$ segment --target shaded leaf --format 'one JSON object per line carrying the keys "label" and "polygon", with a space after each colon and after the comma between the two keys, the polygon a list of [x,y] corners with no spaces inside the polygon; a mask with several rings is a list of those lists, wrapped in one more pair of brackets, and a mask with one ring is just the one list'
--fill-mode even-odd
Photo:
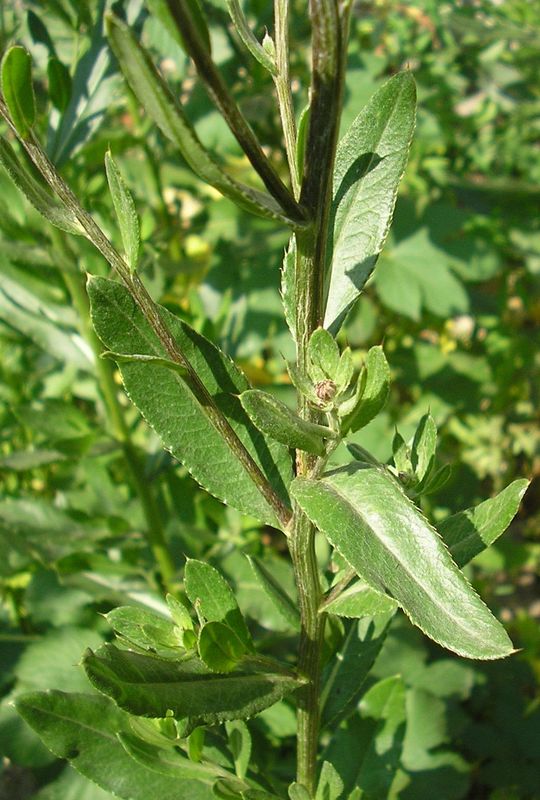
{"label": "shaded leaf", "polygon": [[51,56],[48,61],[47,65],[48,87],[50,99],[54,106],[61,112],[65,111],[70,101],[72,90],[72,82],[69,70],[56,56]]}
{"label": "shaded leaf", "polygon": [[118,739],[118,734],[129,734],[129,716],[105,697],[83,694],[68,694],[58,691],[27,693],[17,699],[16,706],[19,713],[58,757],[68,759],[81,774],[95,782],[102,788],[128,800],[145,800],[156,794],[163,800],[212,800],[211,785],[186,777],[180,784],[177,779],[158,775],[155,771],[145,768],[128,754]]}
{"label": "shaded leaf", "polygon": [[241,394],[240,401],[252,421],[259,430],[274,439],[291,448],[295,448],[319,455],[324,455],[326,450],[323,438],[335,438],[336,434],[327,427],[303,420],[283,403],[273,396],[260,390],[249,390]]}
{"label": "shaded leaf", "polygon": [[227,624],[214,620],[203,625],[199,634],[198,644],[200,658],[212,672],[225,673],[231,672],[239,663],[247,651],[246,645]]}
{"label": "shaded leaf", "polygon": [[300,630],[300,615],[298,609],[289,596],[278,582],[266,568],[264,564],[261,560],[254,557],[247,556],[249,562],[252,570],[258,583],[279,613],[295,630]]}
{"label": "shaded leaf", "polygon": [[[386,403],[389,394],[390,378],[390,371],[389,366],[381,346],[374,346],[368,352],[365,364],[365,384],[362,391],[357,392],[358,401],[356,405],[343,419],[343,429],[355,432],[365,426],[378,415]],[[357,384],[362,390],[362,382],[360,377]]]}
{"label": "shaded leaf", "polygon": [[235,719],[246,719],[271,705],[301,685],[290,673],[269,673],[257,663],[244,661],[241,669],[225,674],[212,673],[196,656],[189,656],[178,662],[121,650],[112,645],[105,645],[94,653],[88,650],[83,659],[83,665],[90,680],[97,689],[115,700],[120,707],[135,715],[153,717],[165,717],[169,709],[179,718],[197,718],[209,724]]}
{"label": "shaded leaf", "polygon": [[245,722],[238,720],[225,723],[225,726],[229,742],[229,747],[233,756],[237,776],[241,779],[244,779],[247,773],[251,755],[252,745],[250,732]]}
{"label": "shaded leaf", "polygon": [[357,618],[370,617],[380,614],[387,614],[398,608],[398,603],[391,597],[371,587],[363,581],[356,581],[353,585],[341,592],[337,598],[328,603],[323,603],[322,610],[342,617]]}

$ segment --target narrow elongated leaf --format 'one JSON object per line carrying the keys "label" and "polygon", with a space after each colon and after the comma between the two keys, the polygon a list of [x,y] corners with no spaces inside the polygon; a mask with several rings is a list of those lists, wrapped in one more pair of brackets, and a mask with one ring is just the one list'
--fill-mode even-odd
{"label": "narrow elongated leaf", "polygon": [[321,700],[323,725],[331,727],[355,709],[365,680],[384,643],[393,612],[385,615],[381,614],[372,619],[368,618],[350,623],[348,632],[337,659],[326,670]]}
{"label": "narrow elongated leaf", "polygon": [[147,800],[151,796],[159,796],[161,800],[212,800],[211,781],[206,782],[185,773],[181,782],[175,777],[160,776],[133,760],[119,741],[117,734],[129,733],[129,716],[108,699],[95,694],[68,694],[58,691],[28,693],[17,698],[16,705],[18,712],[39,735],[48,748],[60,758],[68,759],[79,772],[107,791],[127,800]]}
{"label": "narrow elongated leaf", "polygon": [[323,604],[322,610],[342,617],[357,618],[370,617],[380,614],[387,614],[398,608],[398,603],[391,597],[371,587],[363,581],[359,580],[340,594],[337,598],[329,603]]}
{"label": "narrow elongated leaf", "polygon": [[334,333],[339,329],[344,317],[358,296],[372,271],[386,239],[394,209],[398,186],[405,168],[415,122],[416,95],[414,80],[410,72],[401,72],[392,78],[379,89],[353,123],[338,145],[334,178],[330,248],[331,257],[329,286],[324,325]]}
{"label": "narrow elongated leaf", "polygon": [[516,514],[529,484],[527,479],[517,479],[496,496],[481,503],[477,506],[463,511],[448,518],[439,524],[440,533],[448,546],[457,564],[463,566],[494,542],[507,528]]}
{"label": "narrow elongated leaf", "polygon": [[296,247],[294,234],[290,239],[284,255],[281,273],[281,297],[284,310],[285,319],[292,337],[295,341],[296,333],[296,301],[295,278]]}
{"label": "narrow elongated leaf", "polygon": [[274,439],[291,448],[295,448],[319,455],[324,455],[326,450],[324,438],[335,438],[336,434],[327,427],[305,421],[292,411],[283,403],[268,393],[258,390],[249,390],[240,395],[240,401],[252,421],[259,430]]}
{"label": "narrow elongated leaf", "polygon": [[242,41],[254,58],[274,76],[278,74],[275,58],[259,43],[248,24],[238,0],[227,0],[227,7],[234,25]]}
{"label": "narrow elongated leaf", "polygon": [[289,673],[270,673],[255,662],[244,662],[241,669],[225,674],[212,673],[195,655],[178,662],[121,650],[112,645],[105,645],[94,653],[88,650],[83,659],[83,665],[90,680],[97,689],[112,698],[122,708],[138,716],[165,717],[169,709],[178,717],[197,718],[209,724],[235,719],[248,718],[270,706],[298,687],[301,683]]}
{"label": "narrow elongated leaf", "polygon": [[265,567],[263,562],[256,557],[247,557],[256,579],[259,584],[280,614],[295,630],[300,630],[300,617],[298,609],[288,595]]}
{"label": "narrow elongated leaf", "polygon": [[49,95],[53,104],[61,113],[65,111],[70,101],[72,90],[72,83],[70,74],[68,68],[55,56],[51,56],[48,61],[47,69]]}
{"label": "narrow elongated leaf", "polygon": [[132,195],[126,185],[118,168],[109,151],[105,155],[105,164],[108,183],[122,238],[128,265],[133,272],[137,269],[140,247],[140,229],[138,217]]}
{"label": "narrow elongated leaf", "polygon": [[[181,375],[160,366],[136,362],[119,364],[127,394],[161,438],[164,447],[183,463],[205,489],[227,503],[270,524],[277,524],[273,512],[208,416]],[[279,495],[287,502],[287,489],[292,469],[289,451],[282,445],[265,438],[250,421],[236,396],[249,388],[247,381],[238,368],[211,343],[165,309],[160,309],[162,318],[220,410]],[[88,285],[93,323],[98,335],[108,349],[127,355],[134,354],[155,356],[166,359],[166,353],[144,316],[135,306],[129,292],[119,283],[101,278],[91,278]]]}
{"label": "narrow elongated leaf", "polygon": [[420,422],[413,441],[411,456],[413,466],[417,480],[421,481],[428,476],[432,469],[435,457],[437,442],[437,428],[433,419],[430,414],[426,414]]}
{"label": "narrow elongated leaf", "polygon": [[301,221],[289,219],[279,205],[270,195],[240,183],[223,171],[217,161],[206,151],[189,120],[163,80],[154,67],[148,54],[139,43],[131,29],[112,14],[108,16],[108,33],[111,44],[126,79],[146,111],[162,131],[179,149],[192,170],[203,180],[213,186],[236,203],[255,214],[277,219],[294,227]]}
{"label": "narrow elongated leaf", "polygon": [[364,427],[379,414],[387,401],[390,383],[390,369],[381,346],[374,346],[368,352],[365,365],[365,386],[362,387],[362,382],[359,378],[359,400],[353,410],[344,417],[343,424],[344,430],[350,430],[354,432]]}
{"label": "narrow elongated leaf", "polygon": [[5,169],[14,183],[35,209],[53,225],[68,233],[79,235],[84,235],[84,231],[72,213],[62,205],[41,185],[35,179],[20,163],[14,151],[4,138],[0,136],[0,162]]}
{"label": "narrow elongated leaf", "polygon": [[307,515],[362,578],[375,588],[386,590],[395,598],[414,624],[438,643],[462,656],[480,659],[492,659],[507,656],[513,651],[512,644],[501,624],[496,620],[455,564],[440,537],[400,488],[396,481],[382,469],[366,464],[356,463],[327,474],[320,480],[296,478],[291,487],[294,497]]}
{"label": "narrow elongated leaf", "polygon": [[209,564],[198,560],[188,559],[185,569],[185,588],[189,599],[199,613],[209,622],[217,622],[224,623],[234,632],[247,649],[253,648],[250,634],[231,587],[219,572]]}
{"label": "narrow elongated leaf", "polygon": [[35,121],[36,109],[34,92],[32,82],[32,62],[31,57],[27,50],[20,46],[13,46],[4,54],[0,67],[2,92],[12,121],[19,135],[26,139]]}

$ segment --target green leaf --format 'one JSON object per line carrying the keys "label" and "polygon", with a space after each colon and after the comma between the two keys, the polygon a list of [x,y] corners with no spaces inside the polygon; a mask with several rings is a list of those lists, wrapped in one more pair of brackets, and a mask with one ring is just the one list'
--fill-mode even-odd
{"label": "green leaf", "polygon": [[398,472],[408,475],[413,472],[410,450],[400,433],[396,429],[392,444],[393,458],[394,464]]}
{"label": "green leaf", "polygon": [[413,440],[411,456],[412,464],[417,480],[420,482],[429,476],[433,467],[437,443],[437,426],[429,413],[423,416],[417,429]]}
{"label": "green leaf", "polygon": [[108,183],[121,234],[127,263],[133,273],[137,268],[140,250],[140,231],[139,220],[133,199],[111,154],[108,150],[105,156],[105,165]]}
{"label": "green leaf", "polygon": [[252,650],[253,646],[250,634],[231,587],[218,571],[208,563],[188,558],[185,569],[185,592],[199,614],[209,622],[222,622],[231,629],[248,650]]}
{"label": "green leaf", "polygon": [[129,27],[112,14],[107,16],[107,28],[110,42],[126,79],[146,112],[161,130],[179,149],[189,166],[202,180],[218,189],[222,194],[250,212],[284,222],[295,228],[300,221],[289,219],[279,205],[270,195],[240,183],[224,172],[218,163],[205,149],[182,109],[153,65],[151,59]]}
{"label": "green leaf", "polygon": [[310,338],[308,345],[308,355],[313,365],[319,368],[323,372],[325,377],[335,381],[336,375],[339,368],[340,358],[339,348],[336,341],[330,333],[323,328],[318,328],[313,333]]}
{"label": "green leaf", "polygon": [[32,58],[26,49],[20,46],[14,46],[6,51],[0,66],[2,93],[12,121],[19,135],[24,139],[28,138],[31,129],[35,121],[36,112],[35,99],[32,81]]}
{"label": "green leaf", "polygon": [[[120,369],[127,393],[149,423],[161,437],[164,447],[185,464],[193,476],[207,491],[244,512],[271,524],[277,524],[272,510],[192,392],[188,384],[180,375],[156,365],[135,362],[121,364]],[[289,451],[282,445],[266,439],[252,424],[236,396],[249,388],[248,382],[238,368],[211,343],[165,309],[159,309],[162,319],[216,404],[248,451],[280,496],[288,503],[287,490],[292,468]],[[118,353],[149,355],[165,360],[167,355],[145,317],[134,304],[128,290],[118,283],[102,278],[90,278],[88,285],[93,323],[97,334],[107,348]]]}
{"label": "green leaf", "polygon": [[299,686],[300,682],[289,673],[271,673],[257,663],[244,661],[240,670],[224,674],[212,673],[201,660],[194,656],[189,656],[178,662],[118,649],[109,643],[95,652],[87,651],[83,658],[83,665],[91,682],[98,690],[112,698],[122,708],[137,716],[164,717],[170,709],[177,718],[196,718],[209,724],[250,717],[276,702]]}
{"label": "green leaf", "polygon": [[392,78],[379,89],[353,123],[338,145],[334,178],[334,194],[331,224],[332,235],[329,250],[331,254],[330,279],[324,326],[335,333],[372,272],[385,241],[393,214],[398,186],[405,168],[415,122],[416,94],[414,80],[410,72],[401,72]]}
{"label": "green leaf", "polygon": [[[350,790],[354,785],[359,792],[350,796],[359,798],[366,797],[375,800],[385,800],[392,796],[391,785],[401,762],[406,725],[405,688],[402,678],[398,675],[383,679],[369,688],[360,701],[359,714],[349,722],[350,730],[340,729],[330,745],[325,755],[332,760],[346,787]],[[350,759],[350,747],[354,747],[355,758]]]}
{"label": "green leaf", "polygon": [[158,653],[159,655],[178,658],[182,652],[182,638],[172,621],[143,607],[133,606],[122,606],[114,609],[104,616],[118,636],[141,649]]}
{"label": "green leaf", "polygon": [[47,65],[48,87],[50,99],[55,108],[61,113],[65,111],[69,104],[72,91],[72,82],[69,70],[56,56],[51,56],[48,61]]}
{"label": "green leaf", "polygon": [[326,670],[321,698],[322,720],[325,727],[332,727],[356,708],[362,687],[385,641],[389,625],[393,617],[393,611],[385,615],[381,614],[372,619],[366,618],[350,624],[347,635],[338,657]]}
{"label": "green leaf", "polygon": [[212,800],[211,784],[185,777],[181,783],[176,779],[157,775],[155,771],[145,768],[131,758],[120,742],[116,734],[129,734],[129,715],[117,708],[112,701],[94,694],[68,694],[58,691],[27,693],[17,699],[16,706],[19,713],[58,757],[70,760],[75,769],[107,791],[127,800],[146,800],[155,794],[162,800]]}
{"label": "green leaf", "polygon": [[253,57],[266,69],[275,77],[278,73],[275,58],[259,43],[248,24],[238,0],[227,0],[227,7],[231,18],[240,38]]}
{"label": "green leaf", "polygon": [[246,645],[227,624],[214,620],[203,625],[200,631],[198,643],[200,658],[212,672],[229,673],[238,665],[247,651]]}
{"label": "green leaf", "polygon": [[36,210],[53,225],[68,233],[78,235],[84,235],[84,231],[73,214],[66,208],[41,185],[33,177],[19,162],[15,152],[4,138],[0,136],[0,162],[9,175],[12,181]]}
{"label": "green leaf", "polygon": [[346,347],[341,354],[337,372],[336,370],[335,381],[338,393],[345,391],[349,386],[353,377],[354,371],[354,365],[352,355],[351,347]]}
{"label": "green leaf", "polygon": [[390,475],[384,469],[365,464],[356,463],[327,474],[320,480],[297,478],[291,486],[292,493],[302,509],[363,580],[375,588],[387,591],[395,598],[414,624],[438,643],[462,656],[480,659],[501,658],[513,652],[512,644],[501,624],[494,617],[456,566],[439,536]]}
{"label": "green leaf", "polygon": [[300,630],[300,615],[298,609],[289,596],[278,582],[266,568],[264,564],[261,560],[254,557],[246,556],[257,581],[278,612],[291,626],[295,630]]}
{"label": "green leaf", "polygon": [[294,782],[289,786],[288,791],[289,796],[290,800],[311,800],[310,794],[304,785]]}
{"label": "green leaf", "polygon": [[322,766],[315,797],[315,800],[340,800],[344,787],[343,781],[334,767],[330,762],[325,760]]}
{"label": "green leaf", "polygon": [[355,432],[364,427],[378,415],[384,406],[388,398],[390,381],[390,369],[381,346],[374,346],[368,352],[365,365],[366,373],[366,383],[356,407],[345,416],[343,422],[343,429]]}
{"label": "green leaf", "polygon": [[336,434],[330,429],[324,426],[308,422],[302,419],[284,404],[273,396],[260,390],[248,390],[240,395],[240,401],[254,424],[261,432],[291,448],[295,448],[322,456],[326,451],[324,439],[335,438]]}
{"label": "green leaf", "polygon": [[439,523],[439,529],[442,536],[449,548],[454,559],[459,566],[463,566],[489,546],[507,529],[518,510],[529,483],[527,479],[518,479],[493,498],[487,500],[474,507],[458,513]]}
{"label": "green leaf", "polygon": [[188,370],[180,364],[157,356],[142,354],[125,354],[108,351],[104,351],[100,356],[101,358],[113,360],[119,364],[136,362],[149,364],[157,366],[161,366],[172,370],[185,378],[188,374]]}
{"label": "green leaf", "polygon": [[246,776],[251,756],[252,744],[250,732],[248,727],[245,722],[238,720],[226,722],[225,725],[229,743],[229,748],[232,754],[235,766],[235,770],[238,777],[243,780]]}
{"label": "green leaf", "polygon": [[371,617],[380,614],[388,614],[397,608],[398,604],[394,599],[383,593],[374,589],[363,581],[356,581],[353,585],[341,592],[337,598],[328,603],[323,603],[321,610],[343,617],[356,618]]}

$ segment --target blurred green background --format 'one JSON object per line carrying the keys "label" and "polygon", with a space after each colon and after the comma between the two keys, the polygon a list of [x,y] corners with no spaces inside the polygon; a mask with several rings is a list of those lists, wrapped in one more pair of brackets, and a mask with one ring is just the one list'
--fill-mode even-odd
{"label": "blurred green background", "polygon": [[[389,458],[395,425],[407,439],[428,409],[441,429],[440,458],[455,465],[450,482],[425,506],[435,519],[494,494],[517,476],[534,479],[513,529],[468,568],[469,576],[506,625],[520,653],[503,663],[460,662],[424,639],[403,620],[397,620],[375,668],[374,679],[401,672],[406,683],[408,722],[394,797],[404,800],[524,800],[540,798],[540,594],[540,426],[540,291],[540,5],[533,0],[380,0],[354,4],[343,131],[386,77],[406,67],[414,71],[420,93],[417,130],[390,237],[373,277],[338,338],[352,346],[358,367],[369,346],[383,341],[394,379],[389,406],[355,438],[383,461]],[[145,540],[143,513],[102,400],[81,302],[82,273],[108,274],[106,265],[86,241],[60,242],[0,171],[0,514],[1,664],[0,751],[4,757],[0,799],[101,800],[112,797],[56,761],[10,708],[11,697],[32,687],[89,691],[85,677],[74,668],[83,650],[107,636],[101,613],[120,603],[159,604],[159,592]],[[7,1],[0,6],[0,50],[17,41],[33,53],[41,133],[53,160],[108,234],[120,245],[102,163],[109,145],[136,199],[144,237],[141,274],[153,296],[215,341],[241,364],[255,386],[265,386],[294,402],[283,359],[294,356],[279,297],[279,270],[288,234],[272,223],[246,215],[198,181],[146,117],[122,81],[102,33],[103,11],[112,6],[137,27],[206,143],[236,175],[251,181],[250,166],[205,94],[180,48],[160,23],[146,15],[143,2]],[[242,606],[269,640],[280,630],[280,621],[251,582],[243,552],[260,555],[285,585],[293,583],[280,538],[201,492],[184,469],[163,452],[156,438],[122,396],[126,419],[180,569],[186,555],[208,558],[219,564],[237,587]],[[220,0],[204,2],[211,24],[214,56],[245,113],[277,165],[286,174],[278,117],[269,77],[241,46]],[[283,702],[252,721],[267,769],[287,773],[293,753],[294,717]],[[310,23],[304,2],[293,2],[292,63],[294,98],[299,113],[307,101]],[[244,6],[258,38],[272,28],[271,3],[255,0]],[[57,86],[46,73],[52,56],[71,74]]]}

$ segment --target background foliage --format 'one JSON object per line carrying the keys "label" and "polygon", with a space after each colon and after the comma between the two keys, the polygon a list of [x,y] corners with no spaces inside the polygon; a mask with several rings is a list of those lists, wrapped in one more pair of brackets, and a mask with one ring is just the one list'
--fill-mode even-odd
{"label": "background foliage", "polygon": [[[503,663],[460,662],[422,637],[402,619],[394,623],[370,681],[401,675],[408,722],[397,752],[400,768],[390,796],[409,800],[465,798],[503,800],[540,798],[539,738],[540,604],[538,600],[540,431],[539,426],[540,223],[537,212],[540,189],[540,97],[536,77],[540,32],[537,4],[522,0],[456,2],[379,0],[358,3],[353,17],[343,130],[386,77],[409,65],[419,86],[419,123],[392,230],[374,277],[338,338],[352,346],[358,367],[370,345],[382,342],[395,375],[387,410],[356,437],[381,460],[388,460],[395,425],[406,439],[429,408],[440,429],[442,461],[456,464],[449,484],[424,501],[436,518],[479,501],[522,475],[535,478],[511,532],[467,568],[481,592],[504,621],[520,653]],[[96,365],[83,314],[76,266],[104,276],[107,267],[84,240],[70,241],[67,250],[0,172],[0,409],[1,673],[0,749],[5,757],[0,796],[103,800],[110,796],[52,757],[9,704],[21,690],[52,688],[91,691],[84,674],[75,667],[85,646],[95,647],[110,635],[101,614],[126,602],[161,608],[152,559],[145,542],[143,509],[97,383]],[[279,299],[279,269],[287,237],[270,222],[249,217],[197,180],[144,115],[122,81],[101,31],[105,2],[4,3],[0,10],[0,49],[17,40],[34,56],[41,125],[52,158],[110,236],[117,237],[103,163],[109,145],[134,195],[142,221],[141,272],[154,297],[236,357],[256,387],[271,385],[282,400],[293,398],[283,359],[293,357]],[[208,559],[232,580],[242,609],[272,649],[274,632],[291,629],[265,598],[244,555],[258,556],[282,585],[293,591],[291,572],[274,534],[201,492],[183,468],[167,455],[132,406],[122,400],[131,438],[157,502],[179,569],[187,556]],[[181,94],[204,142],[219,154],[238,178],[248,173],[248,164],[196,80],[182,50],[158,22],[145,16],[140,1],[114,3],[139,30],[177,92]],[[276,154],[281,151],[276,109],[264,70],[241,48],[219,0],[205,3],[211,19],[214,55],[255,130]],[[290,774],[295,730],[293,710],[284,700],[249,723],[260,764],[278,780]],[[305,105],[309,28],[303,3],[295,2],[292,68],[298,112]],[[249,16],[259,37],[273,26],[268,2],[249,2]],[[329,748],[362,741],[351,722]]]}

